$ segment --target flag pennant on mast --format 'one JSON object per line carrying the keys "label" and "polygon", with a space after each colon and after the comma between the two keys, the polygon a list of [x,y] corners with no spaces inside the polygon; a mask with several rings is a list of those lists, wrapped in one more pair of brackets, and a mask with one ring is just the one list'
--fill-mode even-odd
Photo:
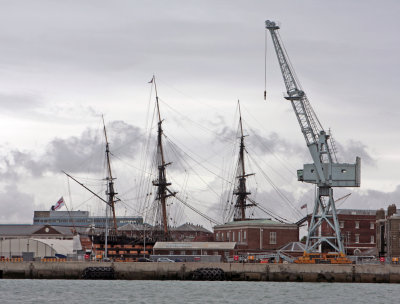
{"label": "flag pennant on mast", "polygon": [[63,197],[61,197],[57,202],[57,203],[50,208],[52,209],[50,210],[55,211],[61,208],[65,203]]}

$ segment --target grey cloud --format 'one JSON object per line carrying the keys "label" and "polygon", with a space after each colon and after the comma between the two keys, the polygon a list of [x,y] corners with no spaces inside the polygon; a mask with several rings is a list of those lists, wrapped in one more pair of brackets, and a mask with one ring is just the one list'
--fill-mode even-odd
{"label": "grey cloud", "polygon": [[[300,146],[288,142],[282,138],[276,133],[272,132],[267,135],[263,135],[258,131],[254,129],[250,128],[248,133],[245,130],[245,146],[248,151],[253,151],[261,155],[277,154],[281,153],[285,155],[298,155],[296,156],[306,157],[306,149]],[[239,138],[240,134],[231,128],[225,125],[220,125],[217,135],[212,142],[216,142],[220,140],[232,140],[232,142],[237,138]]]}
{"label": "grey cloud", "polygon": [[367,146],[361,142],[356,140],[351,140],[347,142],[345,146],[342,145],[338,143],[335,144],[338,148],[338,157],[339,157],[338,161],[342,162],[346,162],[353,163],[355,162],[356,155],[357,156],[361,157],[362,163],[367,165],[374,166],[376,165],[376,159],[375,159],[369,154]]}
{"label": "grey cloud", "polygon": [[[92,172],[100,170],[103,167],[101,161],[104,154],[105,146],[104,135],[93,129],[87,129],[79,136],[70,137],[65,139],[57,138],[53,139],[48,145],[45,152],[40,155],[36,155],[32,152],[12,150],[4,160],[2,177],[17,177],[23,170],[35,176],[40,176],[47,172],[60,172],[60,170],[65,170],[71,172]],[[112,121],[107,128],[111,151],[120,157],[135,158],[144,139],[142,132],[139,128],[126,123],[122,121]]]}
{"label": "grey cloud", "polygon": [[291,155],[296,155],[304,157],[305,153],[305,149],[303,147],[292,144],[281,138],[277,133],[273,132],[266,136],[261,134],[255,130],[251,130],[252,135],[248,137],[249,145],[255,149],[255,150],[261,154],[268,154],[281,153],[288,156]]}
{"label": "grey cloud", "polygon": [[[50,143],[46,153],[50,160],[52,171],[57,171],[61,169],[67,170],[71,172],[80,172],[83,166],[89,171],[97,171],[102,164],[91,161],[95,155],[103,155],[105,142],[102,134],[92,129],[88,129],[82,133],[80,137],[72,137],[65,139],[55,139]],[[139,128],[128,124],[122,121],[114,121],[109,123],[107,130],[108,139],[110,143],[110,151],[116,155],[129,158],[134,158],[138,152],[144,139],[144,136]]]}
{"label": "grey cloud", "polygon": [[[347,191],[347,193],[351,192],[352,194],[346,201],[342,203],[338,202],[338,208],[343,208],[348,209],[352,208],[357,209],[374,209],[387,208],[388,205],[392,204],[396,204],[397,208],[400,208],[400,185],[396,185],[398,186],[392,191],[387,192],[376,190],[366,190],[360,191],[361,190],[352,191]],[[338,195],[339,196],[345,193],[346,189],[341,191],[337,191]]]}

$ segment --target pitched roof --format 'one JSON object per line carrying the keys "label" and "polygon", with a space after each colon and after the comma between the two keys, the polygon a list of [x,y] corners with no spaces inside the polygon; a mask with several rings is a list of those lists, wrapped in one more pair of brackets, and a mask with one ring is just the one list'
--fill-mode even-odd
{"label": "pitched roof", "polygon": [[171,231],[195,231],[200,232],[213,233],[202,226],[200,225],[195,225],[191,223],[187,223],[180,225],[181,226],[171,228]]}
{"label": "pitched roof", "polygon": [[[47,225],[43,225],[21,224],[3,224],[5,225],[0,225],[0,236],[29,236],[47,227],[51,228],[52,233],[49,233],[53,235],[55,231],[56,232],[63,235],[73,235],[73,234],[70,227],[51,226]],[[41,233],[39,234],[43,234],[45,233]]]}
{"label": "pitched roof", "polygon": [[144,225],[139,224],[135,224],[130,223],[126,224],[117,228],[117,230],[122,231],[143,231],[144,229]]}
{"label": "pitched roof", "polygon": [[36,231],[43,227],[43,225],[20,224],[19,224],[1,224],[0,227],[0,235],[7,235],[11,236],[16,235],[14,236],[25,235],[30,235]]}

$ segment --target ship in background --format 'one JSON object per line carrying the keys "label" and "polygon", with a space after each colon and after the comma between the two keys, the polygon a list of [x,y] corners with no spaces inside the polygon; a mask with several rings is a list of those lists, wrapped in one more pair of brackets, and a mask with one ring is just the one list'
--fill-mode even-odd
{"label": "ship in background", "polygon": [[[103,118],[103,130],[105,141],[105,154],[107,175],[105,179],[107,183],[106,198],[102,197],[68,173],[64,172],[67,176],[91,193],[106,205],[106,217],[80,218],[73,219],[72,215],[81,216],[81,211],[65,211],[75,231],[87,234],[89,239],[85,243],[92,242],[92,249],[87,249],[97,260],[106,259],[129,261],[135,261],[143,257],[148,258],[156,241],[208,241],[213,239],[213,234],[202,226],[191,223],[185,223],[177,227],[169,224],[170,215],[167,202],[169,198],[176,197],[177,192],[170,188],[171,184],[167,179],[167,167],[173,163],[166,161],[163,143],[163,131],[159,100],[155,77],[153,76],[151,83],[155,92],[155,105],[157,121],[157,138],[153,168],[156,168],[155,178],[151,181],[155,190],[146,195],[146,199],[152,195],[152,201],[146,209],[146,218],[140,217],[116,217],[116,205],[121,201],[115,189],[115,178],[112,169],[110,144],[108,140],[106,127]],[[39,220],[43,220],[43,214],[37,213]],[[102,221],[100,225],[96,221]],[[195,211],[199,211],[192,207]]]}

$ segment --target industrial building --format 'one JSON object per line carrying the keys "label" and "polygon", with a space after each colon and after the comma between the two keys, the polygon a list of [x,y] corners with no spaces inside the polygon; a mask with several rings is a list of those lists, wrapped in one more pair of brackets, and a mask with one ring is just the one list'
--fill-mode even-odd
{"label": "industrial building", "polygon": [[[55,226],[85,227],[89,227],[93,225],[97,228],[103,228],[106,226],[106,222],[107,218],[104,216],[90,216],[88,211],[34,211],[33,224],[45,224]],[[127,224],[143,224],[143,218],[139,216],[129,217],[131,216],[117,216],[116,219],[117,228]],[[111,227],[112,225],[112,219],[108,217],[108,226]]]}

